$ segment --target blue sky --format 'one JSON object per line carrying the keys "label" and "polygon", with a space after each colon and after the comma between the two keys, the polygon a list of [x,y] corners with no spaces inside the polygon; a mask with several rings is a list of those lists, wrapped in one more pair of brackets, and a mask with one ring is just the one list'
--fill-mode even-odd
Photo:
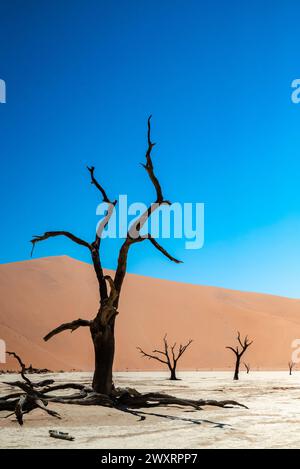
{"label": "blue sky", "polygon": [[[112,197],[127,193],[130,201],[150,202],[153,198],[153,189],[139,163],[143,161],[146,142],[146,117],[153,113],[153,138],[157,143],[153,156],[156,170],[167,198],[175,202],[205,202],[205,246],[199,251],[185,250],[181,240],[164,240],[164,247],[185,262],[181,265],[174,265],[145,243],[133,247],[129,263],[129,271],[146,275],[203,284],[300,297],[300,249],[299,244],[300,210],[299,180],[300,168],[300,106],[291,102],[291,81],[300,77],[299,53],[300,33],[298,21],[300,6],[298,1],[225,1],[206,2],[198,0],[122,0],[105,2],[100,0],[62,0],[40,1],[2,0],[0,10],[0,77],[7,83],[7,104],[0,104],[0,122],[2,226],[0,234],[0,261],[4,263],[28,259],[30,255],[29,239],[32,235],[55,229],[67,229],[86,239],[93,239],[96,220],[97,191],[90,185],[85,165],[94,163],[99,178]],[[65,254],[88,261],[86,251],[62,238],[37,245],[34,257]],[[106,240],[103,244],[103,263],[113,269],[117,256],[117,241]]]}

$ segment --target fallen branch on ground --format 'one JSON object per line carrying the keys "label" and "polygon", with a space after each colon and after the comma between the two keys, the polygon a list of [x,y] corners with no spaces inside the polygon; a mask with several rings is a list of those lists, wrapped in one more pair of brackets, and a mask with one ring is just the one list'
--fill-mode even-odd
{"label": "fallen branch on ground", "polygon": [[[195,410],[201,410],[205,406],[214,406],[224,408],[229,408],[238,407],[248,409],[245,405],[238,403],[237,401],[229,400],[218,401],[209,399],[187,399],[156,392],[143,394],[132,388],[117,388],[112,391],[111,395],[100,394],[93,391],[92,387],[77,383],[71,383],[55,384],[53,380],[45,380],[37,382],[31,381],[24,373],[24,363],[21,369],[21,375],[24,381],[5,382],[4,384],[21,389],[21,392],[16,392],[0,397],[0,411],[8,411],[14,413],[19,424],[23,425],[23,416],[35,409],[40,409],[54,417],[61,418],[58,413],[47,408],[48,403],[70,404],[77,405],[109,407],[138,416],[143,421],[146,417],[147,413],[137,410],[148,408],[173,406],[184,407],[189,407]],[[52,393],[60,390],[64,391],[69,390],[74,390],[78,393],[57,395]]]}
{"label": "fallen branch on ground", "polygon": [[75,438],[71,436],[67,433],[54,430],[49,430],[49,436],[53,438],[65,440],[72,441],[74,441]]}

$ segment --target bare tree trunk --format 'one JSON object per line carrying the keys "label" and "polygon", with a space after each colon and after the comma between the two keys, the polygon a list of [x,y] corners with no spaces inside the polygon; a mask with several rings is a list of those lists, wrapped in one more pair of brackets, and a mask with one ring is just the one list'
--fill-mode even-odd
{"label": "bare tree trunk", "polygon": [[292,373],[293,369],[294,369],[295,364],[294,362],[290,362],[288,363],[289,369],[289,374],[291,377]]}
{"label": "bare tree trunk", "polygon": [[95,356],[95,367],[92,386],[95,392],[108,395],[112,392],[112,369],[114,357],[115,342],[114,333],[110,325],[104,327],[100,326],[98,330],[91,330],[91,333],[94,346]]}
{"label": "bare tree trunk", "polygon": [[236,380],[239,380],[239,373],[240,361],[240,357],[237,356],[236,361],[235,369],[234,378],[232,379]]}
{"label": "bare tree trunk", "polygon": [[107,325],[102,325],[100,321],[96,318],[93,322],[90,328],[95,352],[95,367],[92,387],[95,392],[102,394],[110,395],[112,390],[113,383],[112,374],[114,357],[115,347],[114,327],[115,323],[115,317]]}
{"label": "bare tree trunk", "polygon": [[174,367],[175,368],[170,368],[171,373],[170,380],[177,380],[176,373],[176,368]]}

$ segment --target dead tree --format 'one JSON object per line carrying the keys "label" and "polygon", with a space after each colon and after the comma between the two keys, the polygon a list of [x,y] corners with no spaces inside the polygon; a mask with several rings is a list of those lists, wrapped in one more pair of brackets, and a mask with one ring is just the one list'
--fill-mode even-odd
{"label": "dead tree", "polygon": [[150,116],[148,120],[148,145],[146,153],[146,162],[142,165],[146,171],[154,187],[156,194],[155,202],[149,205],[148,209],[135,221],[128,231],[127,236],[120,249],[114,278],[104,275],[100,252],[102,234],[114,211],[117,201],[109,198],[105,190],[95,177],[95,170],[93,166],[87,168],[90,174],[91,182],[98,190],[102,196],[103,202],[107,203],[107,213],[98,227],[94,241],[90,242],[84,240],[67,231],[49,231],[39,236],[35,236],[31,240],[33,247],[38,243],[53,237],[62,236],[87,249],[90,253],[98,283],[99,291],[99,308],[96,315],[92,320],[82,319],[77,319],[69,323],[62,324],[51,331],[44,338],[45,342],[61,332],[68,330],[74,331],[80,327],[88,327],[90,331],[95,353],[95,367],[93,381],[93,391],[103,394],[110,395],[113,387],[112,374],[115,346],[115,323],[118,312],[119,301],[124,279],[126,274],[128,254],[130,249],[133,245],[147,240],[167,258],[176,263],[182,262],[172,256],[149,234],[141,235],[140,232],[148,219],[161,205],[172,205],[169,201],[164,198],[161,186],[154,172],[151,154],[154,144],[151,140]]}
{"label": "dead tree", "polygon": [[[104,274],[102,265],[100,252],[102,235],[115,209],[117,201],[112,201],[102,186],[95,177],[95,170],[94,166],[88,167],[91,182],[101,194],[103,200],[107,205],[107,213],[98,226],[95,238],[92,242],[85,241],[68,231],[48,231],[41,235],[32,237],[32,251],[37,243],[55,237],[62,236],[83,247],[89,251],[98,282],[99,298],[99,307],[93,319],[76,319],[71,322],[61,324],[46,335],[43,340],[47,341],[58,334],[68,330],[72,332],[81,327],[89,328],[94,347],[95,357],[95,366],[92,387],[74,383],[67,383],[56,385],[43,385],[39,383],[32,383],[25,374],[23,366],[20,361],[23,380],[6,384],[21,389],[21,393],[14,393],[0,398],[0,411],[10,411],[27,402],[26,412],[31,410],[31,406],[41,406],[47,395],[47,401],[67,404],[90,405],[98,405],[112,407],[132,414],[144,419],[144,412],[138,412],[136,408],[148,408],[158,406],[178,405],[187,406],[198,409],[205,405],[211,405],[225,408],[234,406],[247,407],[237,402],[228,400],[224,401],[182,399],[162,393],[150,393],[142,394],[133,389],[115,389],[112,380],[112,373],[115,345],[115,323],[118,312],[118,307],[124,279],[126,274],[129,250],[133,245],[147,240],[167,258],[176,263],[180,262],[166,251],[150,234],[141,235],[141,230],[153,212],[163,205],[172,205],[169,201],[164,198],[160,184],[154,172],[151,154],[154,144],[151,140],[150,116],[148,120],[148,145],[146,153],[146,161],[143,165],[155,189],[156,197],[154,203],[150,204],[146,211],[132,224],[120,249],[114,279]],[[52,395],[57,390],[67,390],[74,389],[80,391],[72,395]]]}
{"label": "dead tree", "polygon": [[292,375],[292,372],[295,366],[295,363],[291,361],[288,363],[289,371],[289,375]]}
{"label": "dead tree", "polygon": [[151,354],[145,353],[139,346],[138,349],[143,357],[156,360],[161,363],[167,365],[170,371],[170,380],[177,380],[176,374],[176,370],[178,361],[193,341],[191,339],[184,345],[180,344],[176,353],[176,342],[170,347],[167,341],[167,335],[165,335],[163,339],[164,345],[164,350],[153,350]]}
{"label": "dead tree", "polygon": [[249,374],[250,370],[250,364],[248,364],[244,363],[244,365],[246,369],[247,374]]}
{"label": "dead tree", "polygon": [[245,341],[242,341],[240,336],[240,332],[238,332],[237,340],[239,345],[236,346],[236,348],[229,346],[225,348],[229,349],[235,354],[236,358],[235,369],[234,376],[233,380],[238,380],[239,378],[239,372],[240,362],[242,357],[248,348],[253,342],[253,341],[249,342],[247,335],[244,340]]}

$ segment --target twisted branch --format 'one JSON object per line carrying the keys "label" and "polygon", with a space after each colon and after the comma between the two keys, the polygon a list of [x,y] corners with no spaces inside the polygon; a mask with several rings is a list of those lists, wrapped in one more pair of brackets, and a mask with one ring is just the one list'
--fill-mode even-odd
{"label": "twisted branch", "polygon": [[246,335],[243,341],[242,341],[240,334],[240,332],[238,332],[237,339],[238,342],[241,348],[240,350],[238,346],[237,346],[235,350],[232,346],[227,346],[226,349],[228,349],[232,351],[237,357],[241,358],[247,349],[253,342],[252,340],[251,343]]}
{"label": "twisted branch", "polygon": [[68,323],[64,323],[59,326],[48,333],[42,340],[47,341],[53,337],[53,336],[58,334],[66,330],[71,330],[71,333],[80,327],[86,327],[91,325],[92,321],[82,319],[78,319]]}
{"label": "twisted branch", "polygon": [[37,243],[53,237],[62,236],[64,236],[68,238],[74,242],[78,244],[87,247],[90,251],[91,249],[91,245],[87,242],[67,231],[48,231],[50,232],[46,232],[42,235],[34,235],[31,241],[30,242],[32,243],[32,247],[31,256],[32,256],[35,245]]}
{"label": "twisted branch", "polygon": [[87,168],[90,173],[91,177],[91,184],[95,185],[96,188],[101,192],[103,199],[103,201],[109,203],[107,204],[111,204],[115,205],[117,202],[116,200],[113,202],[109,199],[104,189],[97,180],[94,175],[95,167],[93,166],[89,167],[88,165]]}

